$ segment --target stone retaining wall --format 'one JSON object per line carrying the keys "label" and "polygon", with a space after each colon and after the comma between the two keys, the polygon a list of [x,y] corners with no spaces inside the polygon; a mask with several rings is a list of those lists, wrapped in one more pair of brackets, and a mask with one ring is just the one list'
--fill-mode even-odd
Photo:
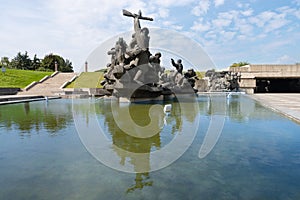
{"label": "stone retaining wall", "polygon": [[18,93],[18,92],[22,90],[19,88],[0,88],[0,95],[14,95]]}

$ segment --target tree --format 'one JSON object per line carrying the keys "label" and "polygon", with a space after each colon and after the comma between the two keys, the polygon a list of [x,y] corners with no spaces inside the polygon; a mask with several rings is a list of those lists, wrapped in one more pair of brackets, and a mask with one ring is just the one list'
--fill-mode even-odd
{"label": "tree", "polygon": [[57,62],[58,67],[58,71],[67,72],[73,72],[73,69],[72,64],[67,58],[66,62],[61,56],[57,55],[51,53],[51,54],[45,56],[42,61],[41,63],[41,67],[45,69],[45,70],[49,70],[54,71],[55,69],[55,62]]}
{"label": "tree", "polygon": [[32,59],[30,70],[35,70],[39,69],[41,65],[39,57],[38,59],[36,54],[35,53],[33,60]]}
{"label": "tree", "polygon": [[234,63],[229,67],[239,67],[251,64],[247,62],[240,62],[238,63]]}
{"label": "tree", "polygon": [[30,69],[31,65],[31,60],[28,55],[26,50],[25,54],[20,53],[22,52],[18,52],[18,54],[11,60],[11,64],[10,62],[12,68],[19,69],[24,69],[22,70]]}
{"label": "tree", "polygon": [[44,56],[44,59],[39,59],[36,54],[34,56],[32,61],[28,55],[27,51],[26,50],[24,54],[23,55],[20,51],[10,62],[8,57],[2,57],[0,61],[0,67],[4,66],[6,68],[10,68],[28,70],[49,71],[54,71],[55,69],[55,62],[57,62],[58,67],[58,71],[65,72],[73,72],[72,62],[68,59],[64,60],[64,58],[58,55],[52,54],[52,53],[48,55]]}
{"label": "tree", "polygon": [[0,63],[0,67],[10,68],[10,62],[8,57],[2,57]]}
{"label": "tree", "polygon": [[54,58],[52,58],[51,53],[50,55],[46,55],[42,60],[41,63],[40,68],[37,69],[40,71],[54,71]]}
{"label": "tree", "polygon": [[72,62],[67,59],[66,58],[65,64],[61,69],[62,72],[73,72]]}
{"label": "tree", "polygon": [[55,71],[55,62],[57,62],[58,66],[62,63],[64,62],[63,59],[64,58],[59,57],[61,56],[55,55],[51,53],[52,54],[47,55],[42,59],[41,66],[46,71]]}

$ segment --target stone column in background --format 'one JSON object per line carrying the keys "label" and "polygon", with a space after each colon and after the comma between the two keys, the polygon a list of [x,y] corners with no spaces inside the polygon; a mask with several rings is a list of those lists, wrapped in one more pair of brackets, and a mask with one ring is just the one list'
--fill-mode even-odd
{"label": "stone column in background", "polygon": [[85,65],[85,72],[88,72],[88,62],[86,60]]}
{"label": "stone column in background", "polygon": [[58,71],[58,64],[56,60],[55,63],[55,72]]}

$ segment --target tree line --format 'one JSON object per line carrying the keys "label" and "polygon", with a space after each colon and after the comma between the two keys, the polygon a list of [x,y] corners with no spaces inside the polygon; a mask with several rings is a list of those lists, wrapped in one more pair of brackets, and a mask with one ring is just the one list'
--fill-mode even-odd
{"label": "tree line", "polygon": [[33,58],[31,59],[28,54],[26,50],[25,53],[18,52],[16,56],[10,60],[8,57],[2,57],[0,63],[0,67],[3,67],[13,69],[31,70],[40,71],[55,71],[55,63],[57,63],[58,69],[58,71],[65,72],[73,72],[73,68],[72,63],[71,61],[60,56],[51,53],[47,55],[45,55],[43,59],[38,58],[36,54],[35,54]]}
{"label": "tree line", "polygon": [[247,62],[245,62],[241,61],[243,62],[234,63],[229,67],[240,67],[251,64]]}

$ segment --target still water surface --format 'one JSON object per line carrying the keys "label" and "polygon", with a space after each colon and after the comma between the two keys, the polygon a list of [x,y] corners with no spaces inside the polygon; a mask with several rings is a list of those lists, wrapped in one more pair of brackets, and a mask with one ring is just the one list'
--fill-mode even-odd
{"label": "still water surface", "polygon": [[[110,103],[97,100],[83,99],[74,101],[63,99],[46,102],[35,102],[0,106],[0,199],[175,199],[300,199],[300,126],[246,97],[241,96],[230,99],[226,104],[226,110],[225,123],[218,141],[212,151],[203,160],[198,157],[199,149],[202,144],[210,122],[214,113],[207,97],[198,97],[199,112],[195,113],[191,109],[184,117],[177,102],[172,104],[172,112],[168,117],[158,113],[158,124],[161,128],[161,132],[148,139],[138,139],[128,135],[121,131],[114,121],[111,111]],[[109,141],[118,147],[136,153],[152,152],[165,146],[181,132],[184,125],[195,120],[199,120],[199,127],[195,138],[192,144],[188,149],[176,162],[158,171],[139,173],[127,173],[114,170],[102,164],[93,157],[82,144],[76,130],[73,118],[73,110],[80,116],[84,124],[88,125],[92,114],[96,115],[100,126],[102,127]],[[129,104],[130,115],[136,123],[143,126],[149,123],[148,109],[152,106],[148,104]],[[129,163],[136,165],[128,155],[120,154],[116,151],[120,164]],[[95,113],[86,112],[85,105],[90,105],[92,101]],[[145,162],[151,163],[151,156]],[[187,102],[185,109],[190,109]]]}

